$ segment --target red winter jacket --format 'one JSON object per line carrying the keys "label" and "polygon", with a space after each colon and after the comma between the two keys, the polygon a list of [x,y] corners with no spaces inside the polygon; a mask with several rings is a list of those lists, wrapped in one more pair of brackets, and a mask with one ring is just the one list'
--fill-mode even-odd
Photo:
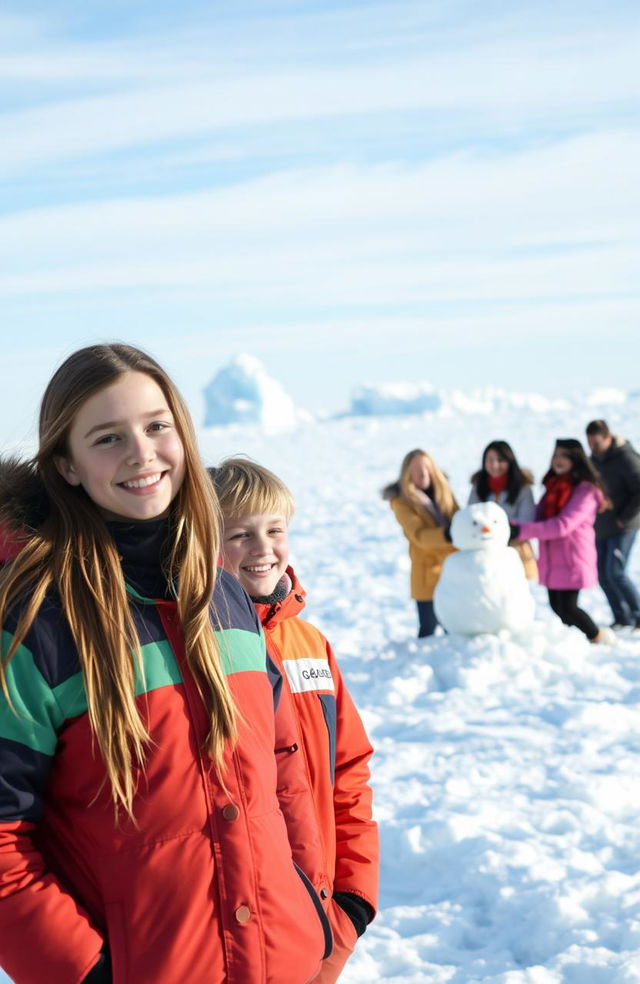
{"label": "red winter jacket", "polygon": [[[292,589],[282,603],[255,605],[265,632],[268,653],[284,675],[281,703],[290,703],[297,722],[296,740],[303,754],[314,799],[317,825],[323,849],[322,868],[306,872],[322,896],[330,898],[332,892],[348,892],[359,896],[375,910],[377,905],[379,857],[378,829],[372,818],[372,798],[368,765],[372,749],[357,711],[344,682],[330,644],[314,626],[298,617],[304,606],[304,592],[290,567],[287,572],[292,582]],[[337,950],[342,939],[350,943],[344,960],[355,943],[355,929],[349,941],[349,919],[335,903],[329,910]],[[309,865],[309,853],[305,857],[290,830],[294,857]]]}
{"label": "red winter jacket", "polygon": [[226,752],[223,789],[203,749],[209,718],[185,662],[175,603],[131,597],[141,641],[145,672],[136,700],[152,740],[134,804],[137,826],[124,817],[116,826],[103,766],[93,747],[81,674],[69,630],[55,599],[46,602],[8,670],[9,688],[20,716],[15,717],[0,694],[0,964],[18,984],[79,984],[94,965],[106,939],[111,953],[114,984],[301,984],[313,979],[330,943],[326,919],[314,890],[293,865],[282,814],[277,803],[272,691],[266,670],[264,647],[253,608],[236,582],[221,571],[215,601],[220,620],[217,633],[222,659],[240,713],[238,746]]}

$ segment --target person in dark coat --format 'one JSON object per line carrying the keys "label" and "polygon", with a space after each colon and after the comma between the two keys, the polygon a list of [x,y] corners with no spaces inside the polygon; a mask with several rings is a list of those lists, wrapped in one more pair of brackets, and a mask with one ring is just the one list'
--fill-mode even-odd
{"label": "person in dark coat", "polygon": [[587,440],[592,453],[592,460],[604,483],[611,507],[598,515],[595,526],[599,582],[608,600],[614,619],[612,627],[616,629],[628,626],[640,630],[640,593],[626,573],[626,567],[640,524],[640,456],[629,441],[612,434],[605,420],[593,420],[586,427]]}

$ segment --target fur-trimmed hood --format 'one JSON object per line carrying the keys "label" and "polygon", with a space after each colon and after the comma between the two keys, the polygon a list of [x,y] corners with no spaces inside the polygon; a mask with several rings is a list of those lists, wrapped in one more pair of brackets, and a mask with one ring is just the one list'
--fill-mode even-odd
{"label": "fur-trimmed hood", "polygon": [[381,494],[382,498],[386,501],[390,501],[395,498],[401,495],[401,489],[400,484],[397,480],[397,482],[391,483],[381,490]]}
{"label": "fur-trimmed hood", "polygon": [[49,510],[49,501],[41,480],[34,466],[30,463],[14,457],[0,459],[0,562],[7,561],[17,555],[26,536],[30,533],[40,529],[47,517]]}

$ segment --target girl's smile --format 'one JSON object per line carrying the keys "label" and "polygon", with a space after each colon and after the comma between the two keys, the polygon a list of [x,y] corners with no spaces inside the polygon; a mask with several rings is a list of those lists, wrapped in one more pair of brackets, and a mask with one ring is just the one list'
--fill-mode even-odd
{"label": "girl's smile", "polygon": [[69,433],[67,455],[57,460],[58,470],[71,485],[81,485],[107,518],[150,520],[165,515],[184,478],[184,449],[165,396],[157,382],[145,373],[128,372],[111,385],[97,392],[82,405],[76,415]]}
{"label": "girl's smile", "polygon": [[[124,488],[143,493],[146,490],[152,492],[167,472],[161,472],[148,476],[147,476],[121,483]],[[150,489],[151,486],[155,487]]]}

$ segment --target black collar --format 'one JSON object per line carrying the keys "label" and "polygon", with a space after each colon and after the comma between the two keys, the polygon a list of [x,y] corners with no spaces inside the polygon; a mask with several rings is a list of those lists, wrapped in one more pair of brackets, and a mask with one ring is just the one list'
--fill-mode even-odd
{"label": "black collar", "polygon": [[175,598],[174,586],[169,584],[165,571],[166,557],[166,547],[170,526],[170,518],[163,518],[144,522],[129,520],[108,522],[107,526],[114,540],[121,559],[125,581],[145,598]]}

